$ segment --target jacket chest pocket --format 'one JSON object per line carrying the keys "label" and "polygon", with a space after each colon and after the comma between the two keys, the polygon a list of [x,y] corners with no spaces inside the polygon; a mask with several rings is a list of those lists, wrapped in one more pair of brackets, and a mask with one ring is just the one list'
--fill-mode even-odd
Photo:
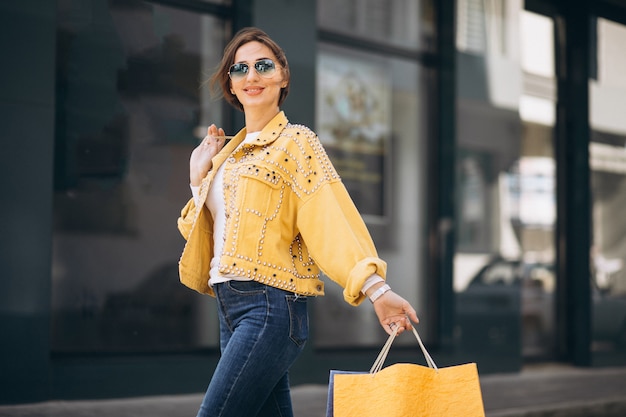
{"label": "jacket chest pocket", "polygon": [[263,244],[266,239],[271,236],[272,231],[278,232],[279,226],[271,226],[272,222],[279,222],[279,215],[283,205],[285,188],[283,179],[277,172],[265,167],[252,165],[245,168],[241,173],[240,184],[238,192],[238,206],[240,210],[240,229],[243,233],[239,233],[239,239],[258,239],[259,245]]}

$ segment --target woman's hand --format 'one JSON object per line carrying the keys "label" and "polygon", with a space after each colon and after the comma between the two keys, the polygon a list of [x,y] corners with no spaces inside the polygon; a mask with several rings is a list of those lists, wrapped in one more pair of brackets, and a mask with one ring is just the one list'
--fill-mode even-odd
{"label": "woman's hand", "polygon": [[211,169],[212,167],[212,159],[223,147],[225,143],[224,132],[222,128],[218,128],[213,124],[207,129],[207,135],[197,147],[193,151],[190,158],[190,184],[193,186],[199,186],[204,178]]}
{"label": "woman's hand", "polygon": [[383,328],[388,334],[392,334],[394,326],[399,326],[398,334],[400,334],[405,330],[410,330],[412,327],[411,321],[418,324],[419,320],[414,309],[407,300],[390,290],[374,301],[374,309],[378,317],[380,323]]}

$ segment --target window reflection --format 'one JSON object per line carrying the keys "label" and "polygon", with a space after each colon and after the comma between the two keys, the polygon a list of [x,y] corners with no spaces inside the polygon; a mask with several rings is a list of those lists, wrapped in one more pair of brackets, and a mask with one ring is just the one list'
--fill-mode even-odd
{"label": "window reflection", "polygon": [[57,56],[57,123],[55,153],[55,177],[52,300],[53,315],[52,344],[55,351],[90,351],[187,349],[216,345],[216,324],[205,311],[210,308],[205,297],[193,293],[179,284],[177,262],[183,242],[176,229],[175,221],[183,204],[191,195],[188,185],[188,157],[208,120],[221,123],[221,107],[210,100],[199,86],[218,59],[215,55],[223,42],[224,24],[211,17],[139,1],[99,1],[86,2],[59,2]]}
{"label": "window reflection", "polygon": [[422,49],[421,43],[431,36],[431,28],[420,23],[433,18],[430,1],[410,0],[396,1],[390,2],[386,0],[352,0],[339,2],[332,0],[319,0],[317,4],[318,23],[321,28],[346,35],[352,36],[389,45],[412,49]]}
{"label": "window reflection", "polygon": [[[321,140],[367,224],[376,244],[380,257],[388,263],[389,279],[395,291],[404,295],[416,306],[424,306],[423,302],[416,301],[423,287],[423,260],[415,256],[415,249],[425,245],[419,232],[423,216],[421,210],[426,164],[424,160],[426,153],[423,132],[427,127],[421,112],[422,70],[417,63],[320,43],[318,50],[316,128]],[[379,329],[378,321],[368,301],[356,309],[343,300],[342,289],[333,283],[325,287],[326,296],[315,300],[315,346],[323,348],[366,346],[380,346],[387,335],[381,331],[363,331],[363,329]],[[407,337],[397,343],[416,343]]]}
{"label": "window reflection", "polygon": [[[425,260],[415,256],[425,244],[421,231],[425,213],[424,185],[426,168],[426,133],[429,127],[424,116],[431,99],[424,88],[427,76],[414,52],[432,48],[435,28],[432,2],[420,0],[353,0],[345,1],[319,0],[317,4],[317,24],[322,38],[317,53],[316,84],[316,130],[372,235],[380,257],[388,263],[390,282],[395,291],[405,295],[414,306],[425,306],[423,299]],[[364,304],[357,310],[344,302],[341,288],[335,285],[327,285],[326,296],[315,301],[315,347],[330,348],[364,346],[380,346],[386,335],[381,332],[362,332],[379,327],[373,309]],[[402,339],[397,343],[411,343],[410,339]]]}
{"label": "window reflection", "polygon": [[622,52],[626,37],[626,26],[603,19],[597,19],[597,79],[590,81],[590,104],[592,139],[589,147],[593,206],[593,220],[591,258],[592,272],[592,328],[593,340],[592,349],[598,354],[626,354],[626,221],[623,215],[626,198],[626,122],[623,116],[623,110],[626,106],[626,61]]}
{"label": "window reflection", "polygon": [[476,354],[533,357],[550,357],[554,348],[554,293],[556,280],[554,271],[555,171],[552,136],[555,119],[555,90],[552,20],[524,11],[521,4],[513,2],[464,0],[457,3],[457,71],[458,75],[457,120],[457,236],[454,270],[454,282],[458,328],[456,334],[461,348]]}

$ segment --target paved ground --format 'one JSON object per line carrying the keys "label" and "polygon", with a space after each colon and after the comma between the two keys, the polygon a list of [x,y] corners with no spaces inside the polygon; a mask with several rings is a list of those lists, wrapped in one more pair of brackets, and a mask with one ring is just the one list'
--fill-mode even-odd
{"label": "paved ground", "polygon": [[[535,368],[516,374],[481,376],[481,385],[487,417],[626,417],[626,367],[593,369],[582,369],[558,366]],[[140,416],[161,417],[194,417],[203,394],[185,395],[149,397],[92,401],[54,401],[36,404],[0,406],[0,417],[136,417]],[[325,417],[327,387],[322,385],[301,385],[293,388],[295,417]]]}

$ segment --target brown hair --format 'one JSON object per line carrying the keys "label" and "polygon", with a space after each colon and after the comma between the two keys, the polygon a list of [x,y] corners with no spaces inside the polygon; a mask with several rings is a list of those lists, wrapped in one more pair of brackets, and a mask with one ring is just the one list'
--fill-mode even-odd
{"label": "brown hair", "polygon": [[287,84],[284,88],[281,88],[278,104],[280,106],[286,98],[289,92],[290,71],[286,56],[281,47],[274,41],[263,30],[253,27],[240,29],[225,47],[222,59],[216,71],[210,79],[210,87],[215,88],[218,84],[222,91],[222,95],[228,103],[232,105],[239,110],[243,112],[243,107],[235,95],[231,93],[231,83],[228,72],[230,68],[234,63],[235,55],[238,49],[243,45],[247,43],[256,41],[268,47],[274,54],[282,71],[283,77]]}

